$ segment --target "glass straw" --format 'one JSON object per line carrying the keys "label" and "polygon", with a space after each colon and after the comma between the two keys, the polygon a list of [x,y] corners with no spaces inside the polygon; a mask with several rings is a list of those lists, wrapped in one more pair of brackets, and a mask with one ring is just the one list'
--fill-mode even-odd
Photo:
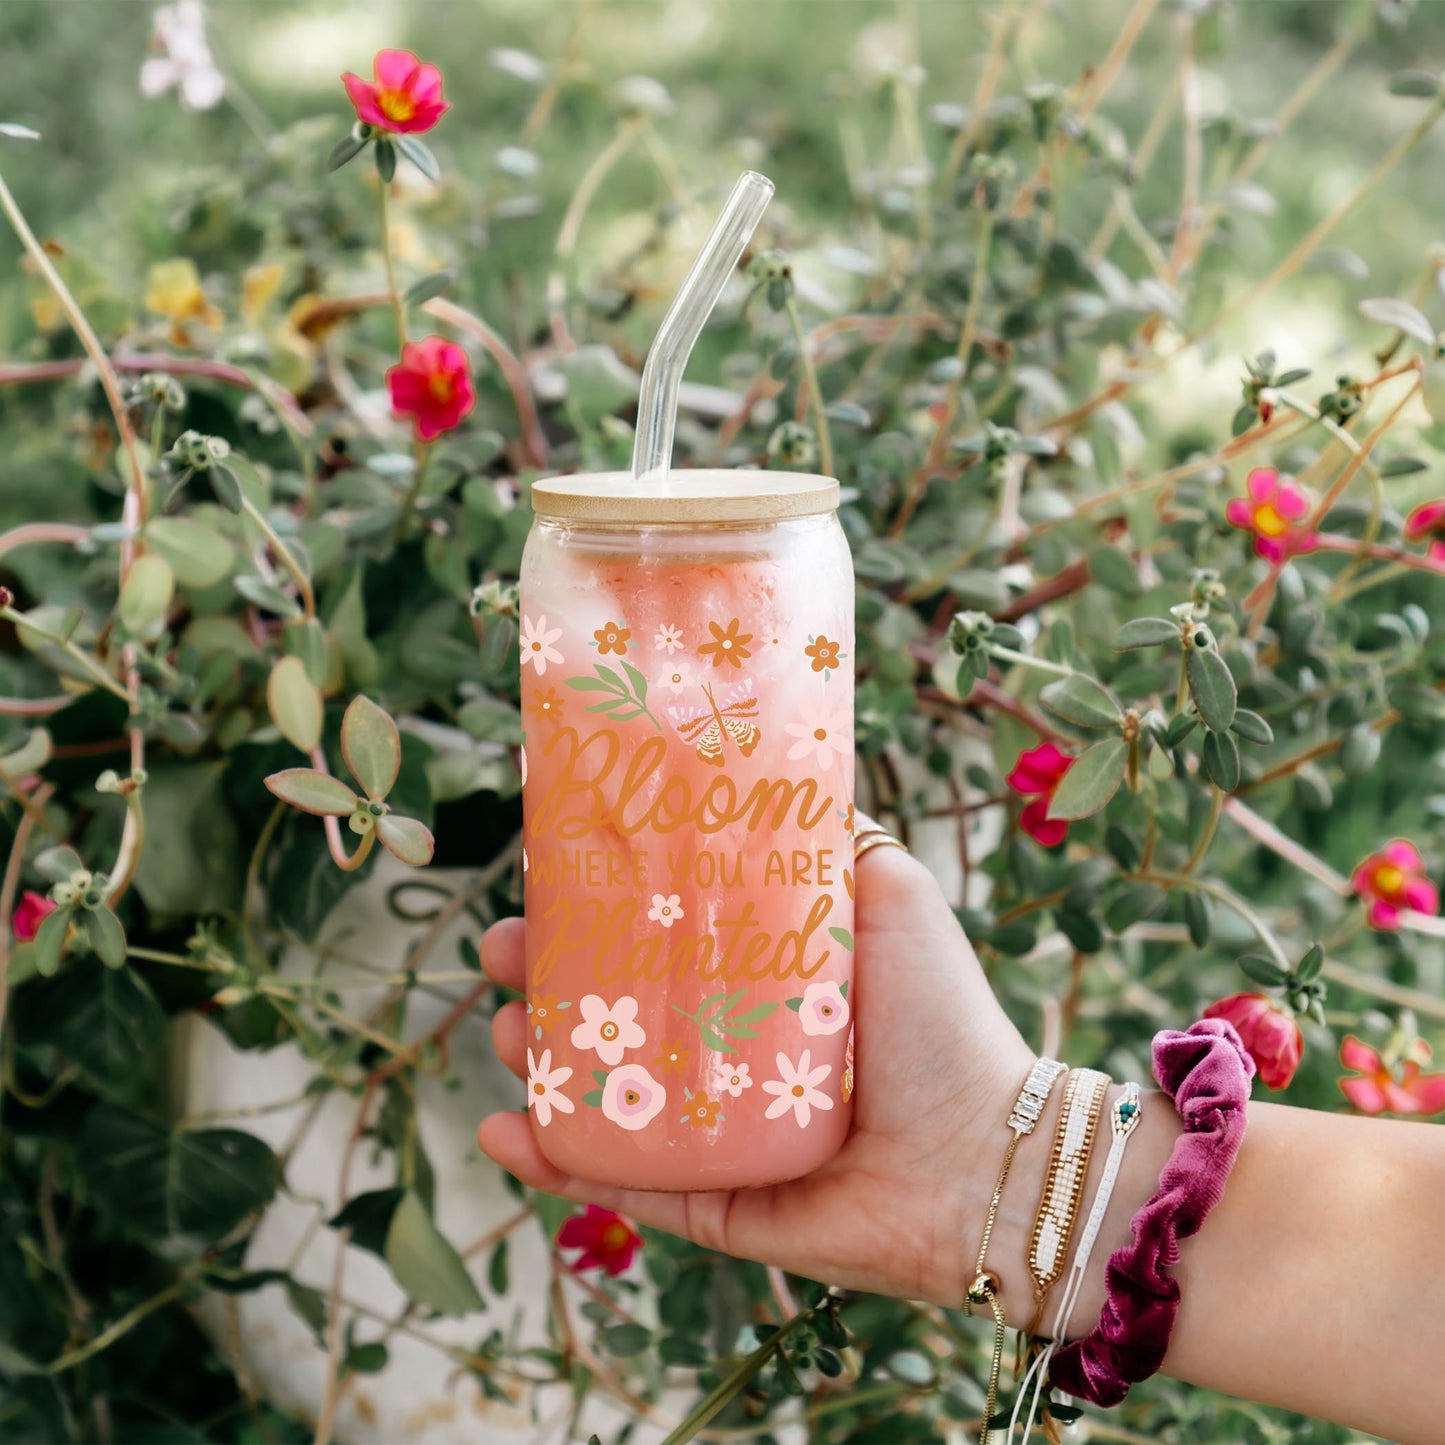
{"label": "glass straw", "polygon": [[690,352],[773,194],[775,185],[762,174],[748,171],[739,178],[700,253],[659,328],[646,360],[641,383],[632,472],[636,480],[667,483],[674,439],[678,390]]}

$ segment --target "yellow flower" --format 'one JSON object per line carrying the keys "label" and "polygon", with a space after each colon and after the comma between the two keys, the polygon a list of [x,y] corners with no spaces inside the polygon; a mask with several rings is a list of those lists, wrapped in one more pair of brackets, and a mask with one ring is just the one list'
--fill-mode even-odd
{"label": "yellow flower", "polygon": [[244,273],[242,286],[241,317],[248,322],[254,322],[265,313],[278,292],[285,273],[285,268],[280,262],[250,268]]}
{"label": "yellow flower", "polygon": [[219,327],[224,319],[219,310],[210,304],[203,290],[195,264],[189,258],[175,258],[152,266],[148,274],[144,303],[148,311],[171,320],[170,337],[177,345],[188,345],[190,340],[185,322],[198,322],[209,328]]}

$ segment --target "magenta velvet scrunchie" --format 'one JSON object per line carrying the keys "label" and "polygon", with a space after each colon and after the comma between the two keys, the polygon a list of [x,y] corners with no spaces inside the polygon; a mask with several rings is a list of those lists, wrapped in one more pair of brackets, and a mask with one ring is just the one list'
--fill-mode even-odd
{"label": "magenta velvet scrunchie", "polygon": [[1179,1257],[1179,1241],[1194,1234],[1221,1197],[1246,1129],[1245,1111],[1255,1067],[1233,1026],[1221,1019],[1206,1019],[1184,1031],[1162,1030],[1153,1041],[1153,1073],[1162,1090],[1173,1099],[1184,1127],[1162,1172],[1158,1190],[1132,1218],[1133,1242],[1112,1254],[1106,1269],[1107,1298],[1096,1327],[1086,1336],[1057,1350],[1049,1370],[1051,1385],[1074,1397],[1106,1408],[1121,1403],[1131,1385],[1157,1372],[1164,1359],[1179,1304],[1180,1288],[1171,1271]]}

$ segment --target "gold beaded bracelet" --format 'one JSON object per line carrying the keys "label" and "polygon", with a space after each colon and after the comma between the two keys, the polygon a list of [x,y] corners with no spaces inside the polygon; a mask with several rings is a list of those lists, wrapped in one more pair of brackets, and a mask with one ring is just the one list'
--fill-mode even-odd
{"label": "gold beaded bracelet", "polygon": [[1056,1082],[1068,1069],[1060,1061],[1042,1058],[1036,1061],[1014,1104],[1006,1124],[1013,1132],[1000,1169],[988,1210],[975,1268],[975,1279],[966,1292],[967,1305],[989,1308],[995,1322],[995,1336],[986,1402],[979,1445],[988,1445],[991,1421],[996,1411],[1003,1349],[1007,1326],[1000,1298],[1001,1284],[997,1276],[984,1269],[988,1248],[1003,1192],[1020,1140],[1033,1132]]}
{"label": "gold beaded bracelet", "polygon": [[1076,1069],[1070,1073],[1052,1147],[1050,1160],[1033,1227],[1028,1262],[1036,1308],[1026,1333],[1033,1335],[1040,1324],[1048,1291],[1063,1273],[1076,1224],[1090,1160],[1110,1079],[1106,1075],[1093,1069]]}

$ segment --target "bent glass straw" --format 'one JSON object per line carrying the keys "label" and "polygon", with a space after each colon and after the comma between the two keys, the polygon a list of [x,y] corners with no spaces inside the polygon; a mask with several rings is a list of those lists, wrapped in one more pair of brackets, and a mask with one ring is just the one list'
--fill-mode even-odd
{"label": "bent glass straw", "polygon": [[674,437],[678,391],[687,360],[706,321],[773,194],[775,185],[762,174],[749,171],[740,176],[698,257],[658,329],[644,367],[631,473],[637,480],[664,484],[668,480]]}

